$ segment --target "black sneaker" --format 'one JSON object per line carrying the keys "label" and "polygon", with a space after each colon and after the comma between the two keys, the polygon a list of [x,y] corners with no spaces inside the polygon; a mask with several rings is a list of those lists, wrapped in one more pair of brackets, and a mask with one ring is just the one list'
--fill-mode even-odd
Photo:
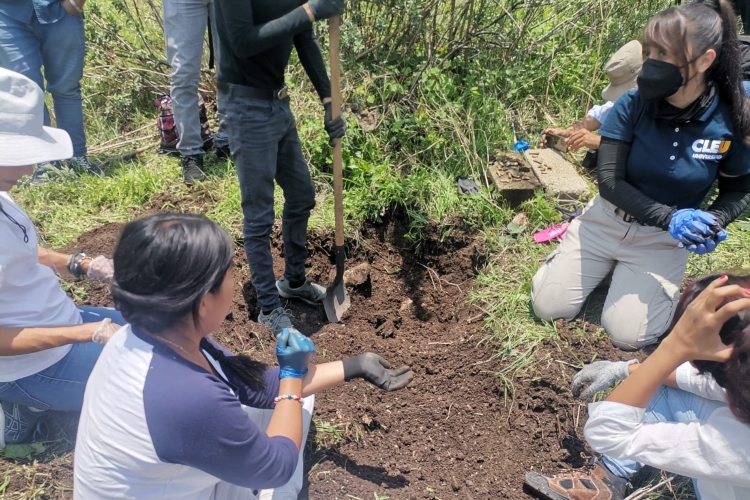
{"label": "black sneaker", "polygon": [[34,184],[41,184],[49,181],[52,173],[59,173],[62,169],[62,164],[58,161],[51,162],[38,163],[33,174],[31,182]]}
{"label": "black sneaker", "polygon": [[78,157],[73,157],[67,162],[69,167],[77,173],[80,174],[88,174],[93,176],[104,177],[104,172],[98,165],[90,162],[87,156],[80,156]]}
{"label": "black sneaker", "polygon": [[205,176],[202,170],[203,166],[203,155],[190,155],[181,157],[181,163],[183,174],[183,178],[186,185],[190,186],[197,182],[201,182],[205,180]]}
{"label": "black sneaker", "polygon": [[230,159],[231,157],[229,145],[227,144],[228,145],[219,146],[215,147],[214,150],[215,154],[218,159]]}

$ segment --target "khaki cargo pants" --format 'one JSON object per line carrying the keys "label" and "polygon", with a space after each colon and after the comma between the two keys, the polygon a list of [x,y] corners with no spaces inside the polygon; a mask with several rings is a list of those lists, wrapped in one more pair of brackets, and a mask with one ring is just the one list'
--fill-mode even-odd
{"label": "khaki cargo pants", "polygon": [[688,251],[678,247],[678,243],[669,233],[658,228],[641,225],[636,222],[628,223],[615,214],[616,207],[597,195],[589,204],[583,214],[572,222],[560,245],[547,259],[537,272],[532,281],[532,303],[535,314],[542,319],[549,320],[560,319],[571,320],[577,315],[588,296],[612,270],[612,280],[602,313],[602,325],[616,347],[627,350],[633,350],[655,342],[669,327],[689,255]]}

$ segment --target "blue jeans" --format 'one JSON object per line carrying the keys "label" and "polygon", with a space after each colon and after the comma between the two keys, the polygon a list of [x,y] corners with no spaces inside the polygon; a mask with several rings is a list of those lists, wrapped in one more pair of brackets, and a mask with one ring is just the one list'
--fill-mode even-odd
{"label": "blue jeans", "polygon": [[[685,391],[663,386],[652,399],[647,408],[644,418],[644,422],[678,422],[685,423],[695,421],[706,421],[715,410],[726,406],[726,404],[718,401],[709,400]],[[613,474],[627,479],[631,477],[644,466],[640,463],[630,460],[617,460],[603,455],[602,462]]]}
{"label": "blue jeans", "polygon": [[[180,137],[177,148],[183,156],[203,154],[198,102],[198,91],[206,30],[209,17],[213,10],[214,0],[163,0],[164,32],[166,41],[167,59],[171,67],[171,93],[175,123]],[[214,143],[216,147],[226,146],[228,142],[220,106],[219,111],[219,130],[214,136]],[[215,22],[211,15],[215,60],[220,60],[219,46]]]}
{"label": "blue jeans", "polygon": [[[45,89],[44,79],[46,78],[46,90],[52,94],[57,127],[67,131],[71,138],[75,156],[83,156],[87,153],[85,136],[80,82],[83,76],[85,41],[83,16],[73,16],[66,13],[59,21],[49,24],[41,24],[35,13],[29,23],[20,22],[0,13],[0,67],[23,74]],[[44,124],[50,126],[50,113],[45,106]],[[41,72],[44,66],[44,78]]]}
{"label": "blue jeans", "polygon": [[[12,382],[0,383],[0,400],[42,410],[69,411],[81,411],[85,387],[89,376],[98,358],[103,346],[92,342],[75,344],[64,358],[41,372]],[[125,325],[126,321],[119,312],[113,309],[100,307],[79,307],[83,323],[97,322],[107,318],[120,325]]]}
{"label": "blue jeans", "polygon": [[315,190],[303,155],[294,117],[291,111],[289,99],[264,100],[248,97],[243,86],[219,83],[218,100],[220,108],[224,110],[231,154],[238,173],[244,218],[243,238],[253,284],[257,291],[259,304],[266,314],[281,306],[277,288],[270,245],[270,235],[275,221],[274,206],[274,179],[285,194],[282,221],[285,267],[284,277],[293,282],[305,280],[306,244],[307,226],[310,213],[315,205]]}

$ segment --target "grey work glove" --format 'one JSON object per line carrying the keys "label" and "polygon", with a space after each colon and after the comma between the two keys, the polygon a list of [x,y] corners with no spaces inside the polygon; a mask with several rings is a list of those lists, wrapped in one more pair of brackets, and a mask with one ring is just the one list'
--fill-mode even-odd
{"label": "grey work glove", "polygon": [[87,277],[91,279],[96,279],[111,280],[114,273],[114,269],[113,260],[101,255],[91,260],[87,273]]}
{"label": "grey work glove", "polygon": [[344,373],[345,381],[349,381],[356,378],[361,378],[386,391],[393,391],[401,389],[407,386],[413,380],[414,375],[409,366],[405,365],[393,371],[389,362],[380,356],[374,353],[365,353],[355,357],[342,360],[344,367]]}
{"label": "grey work glove", "polygon": [[611,388],[614,384],[627,378],[629,374],[628,366],[639,361],[634,360],[613,362],[609,361],[597,361],[585,366],[574,376],[571,389],[574,396],[584,400],[590,400],[599,392]]}
{"label": "grey work glove", "polygon": [[316,21],[330,18],[336,15],[342,14],[345,8],[345,4],[344,0],[309,0],[308,5]]}

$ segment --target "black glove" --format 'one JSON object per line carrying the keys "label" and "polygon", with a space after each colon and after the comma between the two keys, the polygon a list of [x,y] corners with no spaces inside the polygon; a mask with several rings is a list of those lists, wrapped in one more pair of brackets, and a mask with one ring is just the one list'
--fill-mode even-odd
{"label": "black glove", "polygon": [[374,353],[365,353],[355,357],[342,360],[344,365],[344,373],[345,381],[349,381],[356,378],[361,378],[386,391],[393,391],[401,389],[407,386],[414,379],[414,374],[409,367],[406,365],[394,370],[390,370],[391,364],[380,356]]}
{"label": "black glove", "polygon": [[347,126],[346,122],[343,118],[343,114],[340,114],[334,121],[332,118],[332,105],[330,101],[324,104],[325,113],[324,118],[324,126],[329,136],[330,140],[329,144],[333,147],[334,145],[333,139],[338,138],[344,138]]}
{"label": "black glove", "polygon": [[316,21],[330,18],[331,17],[342,14],[345,8],[345,4],[344,0],[309,0],[308,5]]}
{"label": "black glove", "polygon": [[459,195],[467,195],[476,194],[480,192],[479,187],[474,180],[463,176],[457,177],[458,191]]}

